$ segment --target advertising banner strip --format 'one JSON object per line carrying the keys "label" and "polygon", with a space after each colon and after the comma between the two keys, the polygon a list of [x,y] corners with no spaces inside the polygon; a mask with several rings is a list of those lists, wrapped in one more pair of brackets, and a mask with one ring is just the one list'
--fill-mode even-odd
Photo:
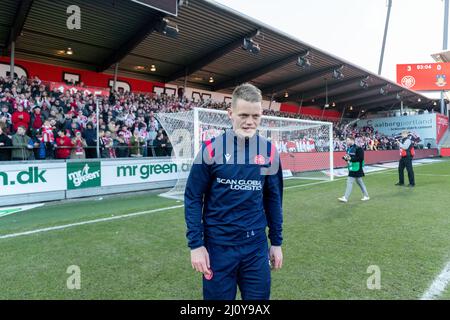
{"label": "advertising banner strip", "polygon": [[449,127],[449,118],[446,116],[440,114],[436,114],[436,140],[438,144],[447,131]]}
{"label": "advertising banner strip", "polygon": [[63,191],[67,189],[66,178],[66,163],[64,162],[57,163],[33,162],[34,163],[23,164],[19,163],[13,164],[4,164],[0,165],[0,196],[4,196],[22,194],[27,194],[52,191]]}
{"label": "advertising banner strip", "polygon": [[122,185],[172,180],[187,178],[190,170],[190,166],[188,162],[178,161],[175,162],[170,159],[154,159],[140,160],[133,159],[129,160],[120,160],[112,162],[104,161],[101,165],[101,186],[107,186]]}
{"label": "advertising banner strip", "polygon": [[436,114],[423,114],[421,115],[394,117],[380,118],[361,120],[356,123],[358,127],[372,126],[377,131],[388,136],[399,136],[403,130],[413,132],[419,136],[423,142],[426,139],[436,139]]}

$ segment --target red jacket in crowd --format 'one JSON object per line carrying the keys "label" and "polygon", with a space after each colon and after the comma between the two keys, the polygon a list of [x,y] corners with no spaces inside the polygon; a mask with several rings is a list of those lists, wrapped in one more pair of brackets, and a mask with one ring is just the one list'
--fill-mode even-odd
{"label": "red jacket in crowd", "polygon": [[56,143],[57,147],[56,152],[56,158],[59,159],[66,159],[70,157],[71,151],[71,150],[73,146],[71,139],[67,136],[61,137],[58,136],[56,139]]}
{"label": "red jacket in crowd", "polygon": [[29,127],[30,121],[30,117],[29,113],[24,111],[20,112],[19,111],[15,111],[12,115],[12,119],[13,129],[15,131],[17,131],[18,127],[22,125],[23,126],[28,129]]}

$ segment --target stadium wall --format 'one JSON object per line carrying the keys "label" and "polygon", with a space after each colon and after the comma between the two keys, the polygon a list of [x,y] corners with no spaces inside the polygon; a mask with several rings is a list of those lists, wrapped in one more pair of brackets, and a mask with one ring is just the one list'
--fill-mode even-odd
{"label": "stadium wall", "polygon": [[11,161],[0,163],[0,206],[57,200],[127,192],[166,188],[172,187],[178,179],[187,177],[190,167],[186,162],[180,161],[175,163],[171,158],[154,158],[132,159],[105,159],[65,160],[15,162]]}
{"label": "stadium wall", "polygon": [[[309,153],[281,153],[281,158],[283,169],[290,170],[293,172],[297,172],[321,170],[329,170],[329,153],[327,152],[320,153],[314,152]],[[394,162],[399,160],[399,150],[389,150],[385,151],[365,151],[365,165],[389,162]],[[438,149],[419,149],[415,151],[415,158],[418,159],[438,156]],[[340,168],[348,166],[342,158],[345,154],[345,152],[334,152],[334,168]]]}

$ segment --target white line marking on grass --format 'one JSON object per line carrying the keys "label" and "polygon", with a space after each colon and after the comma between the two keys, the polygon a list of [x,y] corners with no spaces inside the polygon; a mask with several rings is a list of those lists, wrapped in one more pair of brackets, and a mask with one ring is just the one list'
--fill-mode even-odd
{"label": "white line marking on grass", "polygon": [[[327,183],[335,181],[339,181],[342,180],[347,179],[347,176],[343,177],[338,177],[333,180],[329,180],[311,183],[304,184],[285,187],[283,188],[286,189],[290,189],[295,188],[308,186],[320,184]],[[383,173],[386,173],[393,170],[398,170],[396,169],[388,169],[386,170],[378,171],[374,172],[370,172],[365,174],[367,177],[367,175],[371,175]]]}
{"label": "white line marking on grass", "polygon": [[[286,189],[290,189],[308,186],[326,183],[347,179],[347,176],[343,177],[338,177],[333,180],[327,180],[318,182],[303,184],[285,187],[283,188]],[[390,172],[398,170],[398,168],[391,168],[393,169],[380,170],[382,171],[369,172],[365,174],[366,176],[370,175],[379,174],[387,174]],[[425,163],[421,164],[417,163],[414,163],[414,167],[419,166],[423,166],[432,164],[436,164],[436,162],[431,162],[433,163]],[[442,176],[444,175],[440,175],[438,176]],[[416,172],[415,175],[417,175]]]}
{"label": "white line marking on grass", "polygon": [[427,291],[422,295],[421,300],[432,300],[440,296],[447,286],[450,281],[450,260],[438,276],[433,282]]}
{"label": "white line marking on grass", "polygon": [[[438,174],[426,174],[418,173],[414,173],[415,176],[426,176],[441,177],[450,177],[450,175]],[[388,173],[392,175],[398,174],[396,173]]]}
{"label": "white line marking on grass", "polygon": [[422,174],[420,173],[416,174],[415,172],[415,175],[424,176],[428,176],[443,177],[450,177],[450,175],[438,174]]}
{"label": "white line marking on grass", "polygon": [[[309,183],[297,185],[292,186],[284,187],[285,190],[295,188],[308,186],[320,184],[332,182],[331,180],[327,180],[325,181],[316,182],[312,183]],[[332,181],[340,180],[343,178],[337,178],[339,179],[335,179]]]}
{"label": "white line marking on grass", "polygon": [[39,229],[22,232],[10,234],[2,235],[1,234],[0,239],[12,238],[22,236],[51,231],[69,228],[72,227],[102,222],[121,219],[126,218],[133,217],[146,214],[175,209],[180,208],[185,206],[183,205],[174,206],[156,209],[127,214],[110,217],[84,221],[76,223],[69,224]]}

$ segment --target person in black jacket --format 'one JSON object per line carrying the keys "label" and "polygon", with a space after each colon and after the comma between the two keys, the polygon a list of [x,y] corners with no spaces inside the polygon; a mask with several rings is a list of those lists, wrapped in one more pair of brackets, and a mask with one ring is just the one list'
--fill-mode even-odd
{"label": "person in black jacket", "polygon": [[362,201],[366,201],[370,199],[368,192],[362,179],[364,177],[364,173],[363,169],[364,165],[364,152],[362,148],[356,145],[354,137],[348,137],[346,141],[347,143],[347,153],[343,158],[348,164],[348,168],[349,172],[347,182],[347,186],[346,191],[344,196],[337,199],[342,202],[347,202],[352,191],[353,184],[356,180],[356,182],[362,191],[363,195]]}
{"label": "person in black jacket", "polygon": [[117,137],[117,140],[118,142],[115,147],[116,153],[116,157],[119,158],[124,158],[129,157],[129,152],[130,150],[128,145],[125,141],[122,134]]}
{"label": "person in black jacket", "polygon": [[163,130],[160,130],[157,135],[156,139],[154,140],[153,141],[153,145],[155,153],[155,156],[158,157],[166,156],[166,149],[165,151],[166,145],[166,140],[162,131]]}
{"label": "person in black jacket", "polygon": [[409,183],[408,187],[415,187],[415,181],[412,160],[414,156],[414,145],[409,135],[408,131],[404,130],[401,136],[401,141],[397,139],[396,141],[399,147],[401,159],[400,159],[398,168],[399,176],[399,182],[395,184],[398,186],[404,186],[404,169],[406,168],[407,170]]}
{"label": "person in black jacket", "polygon": [[4,127],[0,124],[0,161],[7,161],[11,160],[11,154],[12,140],[6,135],[4,131]]}
{"label": "person in black jacket", "polygon": [[86,129],[83,131],[82,136],[85,140],[87,144],[86,153],[86,158],[97,158],[96,150],[97,140],[97,135],[96,130],[93,125],[91,121],[86,124]]}

